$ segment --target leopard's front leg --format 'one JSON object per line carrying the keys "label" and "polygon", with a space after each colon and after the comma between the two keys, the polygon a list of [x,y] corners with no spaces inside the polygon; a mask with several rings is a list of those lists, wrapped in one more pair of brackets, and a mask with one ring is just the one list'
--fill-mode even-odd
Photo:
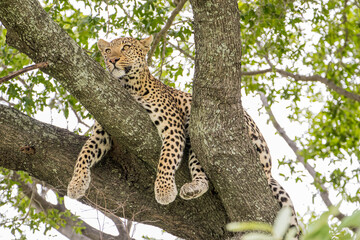
{"label": "leopard's front leg", "polygon": [[163,138],[160,158],[157,171],[157,177],[155,183],[155,197],[158,203],[165,205],[170,203],[174,201],[177,195],[177,190],[175,180],[175,172],[178,168],[180,164],[182,158],[185,145],[185,140],[184,133],[181,127],[176,129],[173,129],[163,132]]}
{"label": "leopard's front leg", "polygon": [[104,130],[101,125],[96,122],[95,123],[92,136],[88,139],[82,148],[77,160],[72,178],[68,186],[67,194],[70,198],[77,199],[85,195],[85,191],[88,189],[91,179],[90,172],[90,168],[97,162],[101,160],[111,147],[111,140],[109,135]]}

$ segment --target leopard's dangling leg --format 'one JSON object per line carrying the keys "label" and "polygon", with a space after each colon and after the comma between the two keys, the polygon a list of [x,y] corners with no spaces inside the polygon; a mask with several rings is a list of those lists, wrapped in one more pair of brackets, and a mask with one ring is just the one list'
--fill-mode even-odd
{"label": "leopard's dangling leg", "polygon": [[70,198],[77,199],[85,195],[85,192],[88,188],[91,180],[90,173],[90,168],[96,163],[101,160],[104,155],[110,150],[112,142],[110,137],[108,133],[104,131],[104,130],[99,123],[95,122],[93,133],[83,146],[76,163],[73,176],[68,186],[67,194]]}

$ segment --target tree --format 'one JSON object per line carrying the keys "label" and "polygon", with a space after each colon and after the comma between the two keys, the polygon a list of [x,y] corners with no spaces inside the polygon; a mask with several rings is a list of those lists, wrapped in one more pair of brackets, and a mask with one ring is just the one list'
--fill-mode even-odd
{"label": "tree", "polygon": [[[256,221],[272,222],[278,207],[272,197],[243,125],[240,97],[240,76],[248,91],[264,92],[270,104],[278,100],[292,100],[290,117],[294,121],[305,121],[309,123],[309,134],[295,142],[287,138],[298,159],[314,177],[314,183],[325,200],[328,190],[324,187],[329,184],[349,202],[359,203],[359,188],[349,191],[347,184],[356,181],[358,170],[346,175],[346,170],[337,169],[329,176],[311,167],[312,159],[336,162],[348,155],[354,163],[358,160],[359,113],[358,62],[358,24],[359,8],[355,2],[301,3],[270,1],[247,2],[223,1],[191,1],[191,7],[183,0],[176,4],[159,1],[121,3],[117,2],[79,1],[92,11],[87,16],[67,1],[44,2],[44,10],[36,0],[22,1],[1,1],[0,6],[0,20],[7,30],[2,30],[2,38],[14,49],[3,44],[2,67],[4,77],[14,68],[19,69],[32,62],[47,62],[47,66],[40,71],[16,82],[11,81],[0,85],[1,100],[12,107],[0,105],[0,124],[1,128],[0,165],[10,170],[23,170],[52,187],[61,195],[65,194],[66,186],[71,177],[74,162],[85,138],[50,125],[41,123],[30,116],[47,106],[62,111],[66,119],[73,110],[80,123],[92,114],[111,134],[115,140],[115,147],[109,155],[93,172],[93,185],[83,202],[106,209],[119,216],[140,221],[148,221],[179,237],[194,239],[222,239],[232,235],[223,228],[229,221]],[[100,32],[112,33],[116,27],[129,34],[139,36],[157,33],[148,57],[155,74],[168,84],[174,87],[181,75],[190,75],[189,70],[195,61],[192,122],[192,142],[211,180],[211,191],[201,198],[191,201],[178,200],[169,206],[161,207],[154,201],[153,186],[160,144],[156,131],[145,113],[92,57],[100,62],[98,53],[91,39],[97,39]],[[316,51],[306,51],[307,44],[301,21],[309,21],[304,14],[309,9],[313,10],[314,29],[322,37],[313,45]],[[322,102],[322,112],[303,111],[300,103],[302,96],[308,96],[312,102]],[[186,182],[188,175],[185,163],[177,173],[177,185]],[[283,86],[273,86],[279,75],[291,79]],[[294,161],[287,160],[279,163],[288,165],[300,181]],[[193,11],[194,22],[184,14],[175,18],[185,4],[185,11]],[[306,76],[298,73],[306,65],[312,75]],[[180,53],[186,57],[187,61],[172,59]],[[196,58],[191,41],[192,31],[194,31]],[[317,82],[325,84],[327,89],[319,89]],[[278,127],[279,132],[284,138],[287,134]],[[327,196],[327,206],[334,205]],[[240,29],[244,43],[240,43]],[[270,67],[258,70],[266,64]],[[27,113],[28,117],[15,108]],[[298,62],[302,62],[304,66],[299,67]],[[275,123],[275,116],[269,118]],[[336,123],[337,129],[330,128]]]}

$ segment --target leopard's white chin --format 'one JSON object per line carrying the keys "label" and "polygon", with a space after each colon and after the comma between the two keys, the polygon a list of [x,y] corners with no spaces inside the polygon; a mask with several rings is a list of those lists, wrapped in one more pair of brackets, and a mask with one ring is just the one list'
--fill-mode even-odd
{"label": "leopard's white chin", "polygon": [[117,69],[119,68],[114,68],[112,72],[110,73],[117,79],[119,79],[125,76],[125,70]]}

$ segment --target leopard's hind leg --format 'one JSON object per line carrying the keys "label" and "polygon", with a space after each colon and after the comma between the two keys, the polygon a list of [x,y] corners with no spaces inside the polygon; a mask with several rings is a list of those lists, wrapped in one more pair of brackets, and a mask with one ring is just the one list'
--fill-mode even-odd
{"label": "leopard's hind leg", "polygon": [[192,149],[190,147],[189,156],[189,160],[188,165],[192,179],[192,181],[183,185],[180,190],[180,195],[182,199],[188,200],[196,198],[202,196],[208,189],[209,188],[208,183],[208,179],[203,169],[200,164],[200,163]]}

